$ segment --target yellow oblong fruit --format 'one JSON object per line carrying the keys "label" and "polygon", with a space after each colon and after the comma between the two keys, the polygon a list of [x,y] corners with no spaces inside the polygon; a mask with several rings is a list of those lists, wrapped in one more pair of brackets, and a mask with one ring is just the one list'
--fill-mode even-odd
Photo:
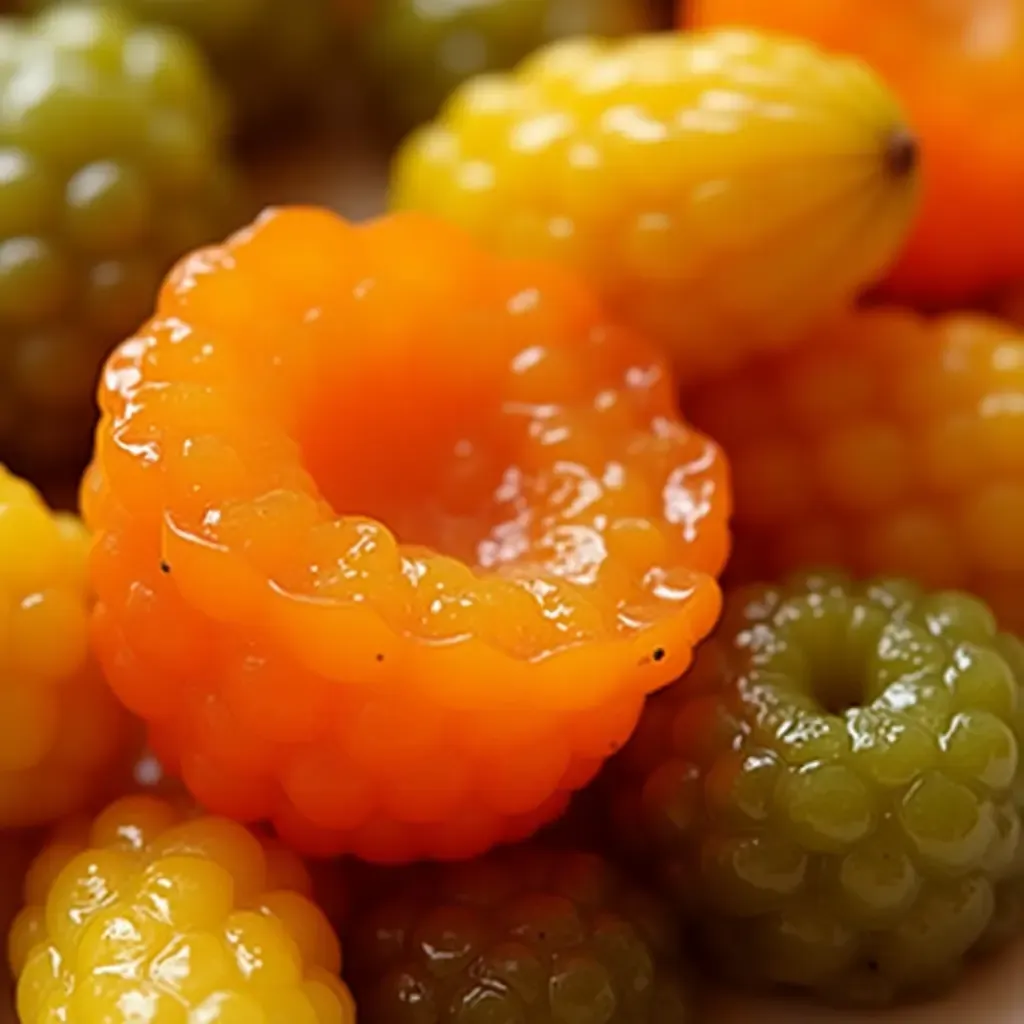
{"label": "yellow oblong fruit", "polygon": [[860,62],[830,56],[795,40],[738,30],[640,35],[617,41],[574,39],[545,47],[511,73],[473,78],[454,94],[437,121],[411,135],[396,158],[389,190],[392,207],[434,211],[464,226],[503,254],[557,259],[582,271],[602,292],[616,314],[668,347],[685,382],[734,367],[752,352],[782,347],[882,275],[902,244],[916,205],[918,182],[916,142],[896,101],[878,77]]}

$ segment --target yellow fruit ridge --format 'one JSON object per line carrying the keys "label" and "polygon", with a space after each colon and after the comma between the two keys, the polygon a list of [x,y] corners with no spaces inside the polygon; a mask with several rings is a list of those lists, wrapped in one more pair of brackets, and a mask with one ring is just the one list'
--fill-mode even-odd
{"label": "yellow fruit ridge", "polygon": [[334,930],[310,898],[312,884],[299,859],[278,846],[269,846],[239,824],[220,818],[191,816],[172,803],[147,794],[126,797],[109,806],[92,821],[67,823],[35,859],[25,881],[25,907],[10,929],[9,960],[17,980],[17,1012],[26,1024],[354,1024],[355,1012],[349,991],[340,980],[341,952]]}
{"label": "yellow fruit ridge", "polygon": [[129,773],[137,732],[108,689],[89,649],[89,619],[92,602],[87,580],[88,534],[80,521],[70,514],[52,513],[32,486],[0,467],[0,829],[39,826],[112,795],[112,786]]}
{"label": "yellow fruit ridge", "polygon": [[552,258],[580,269],[596,284],[617,315],[670,349],[684,381],[736,366],[751,352],[785,346],[825,312],[847,301],[884,272],[906,235],[918,194],[917,148],[900,108],[879,78],[862,63],[825,54],[798,41],[737,30],[637,35],[622,41],[570,40],[549,45],[510,73],[479,76],[455,92],[436,122],[411,135],[396,158],[390,189],[391,206],[439,212],[505,254]]}

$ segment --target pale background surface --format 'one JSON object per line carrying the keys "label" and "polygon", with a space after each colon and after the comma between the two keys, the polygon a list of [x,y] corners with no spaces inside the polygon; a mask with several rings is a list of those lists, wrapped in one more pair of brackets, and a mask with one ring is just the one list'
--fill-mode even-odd
{"label": "pale background surface", "polygon": [[[707,1014],[707,1024],[1024,1024],[1024,939],[1016,948],[973,972],[947,1000],[910,1009],[872,1013],[846,1013],[795,1004],[749,1000],[727,995],[713,998]],[[330,205],[353,219],[371,215],[381,207],[384,166],[373,156],[353,156],[361,150],[356,139],[322,145],[281,162],[267,161],[261,169],[254,189],[259,203],[305,203]],[[16,1024],[8,1007],[8,978],[0,976],[0,1024]]]}

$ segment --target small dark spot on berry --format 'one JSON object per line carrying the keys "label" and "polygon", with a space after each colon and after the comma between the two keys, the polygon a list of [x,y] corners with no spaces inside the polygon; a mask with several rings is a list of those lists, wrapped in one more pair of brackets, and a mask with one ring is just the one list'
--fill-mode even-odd
{"label": "small dark spot on berry", "polygon": [[881,968],[877,960],[872,958],[868,960],[866,964],[867,968],[871,971],[876,972]]}
{"label": "small dark spot on berry", "polygon": [[382,653],[377,653],[375,658],[378,663],[385,661],[385,655]]}
{"label": "small dark spot on berry", "polygon": [[171,568],[169,564],[165,561],[160,561],[160,569],[162,573],[167,574],[171,573]]}
{"label": "small dark spot on berry", "polygon": [[661,648],[657,648],[652,652],[652,657],[655,662],[659,662],[665,658],[666,654],[665,650]]}

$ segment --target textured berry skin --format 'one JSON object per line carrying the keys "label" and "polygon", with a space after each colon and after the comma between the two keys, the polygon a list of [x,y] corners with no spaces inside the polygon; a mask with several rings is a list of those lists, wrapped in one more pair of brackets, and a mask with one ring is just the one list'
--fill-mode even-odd
{"label": "textured berry skin", "polygon": [[181,253],[221,235],[230,226],[231,192],[221,160],[216,98],[198,55],[183,38],[77,5],[61,5],[30,21],[0,21],[0,458],[20,471],[43,472],[60,463],[85,465],[95,410],[96,371],[112,346],[139,325],[149,312],[162,277]]}
{"label": "textured berry skin", "polygon": [[613,37],[662,27],[656,3],[639,0],[478,0],[472,3],[457,0],[425,5],[414,0],[384,0],[376,4],[363,36],[364,58],[396,125],[404,130],[434,117],[448,95],[467,78],[481,73],[508,70],[541,45],[558,38],[586,35]]}
{"label": "textured berry skin", "polygon": [[[88,0],[84,0],[150,24],[164,26],[187,35],[201,51],[230,102],[235,135],[250,140],[261,130],[281,127],[283,119],[302,117],[316,107],[332,84],[332,76],[344,59],[340,49],[342,24],[336,12],[338,0],[297,0],[283,7],[279,0]],[[40,9],[65,0],[28,0],[30,4]]]}
{"label": "textured berry skin", "polygon": [[[39,851],[42,839],[37,830],[29,831],[8,831],[0,834],[0,935],[7,936],[14,921],[22,907],[22,883],[34,858]],[[14,983],[5,957],[0,962],[0,1024],[19,1024],[14,1014]]]}
{"label": "textured berry skin", "polygon": [[161,1024],[355,1024],[355,1007],[340,977],[341,949],[332,927],[311,899],[311,881],[298,859],[277,847],[267,848],[241,825],[220,818],[185,816],[171,803],[146,795],[121,798],[88,823],[73,823],[60,831],[35,860],[25,880],[25,906],[12,927],[8,951],[17,982],[17,1012],[25,1024],[67,1020],[68,1024],[106,1024],[139,1020]]}
{"label": "textured berry skin", "polygon": [[753,351],[778,348],[795,339],[808,324],[882,273],[905,233],[916,191],[913,143],[888,92],[864,65],[825,56],[800,44],[744,32],[644,35],[610,43],[581,39],[552,44],[509,74],[477,77],[455,93],[436,122],[413,135],[396,158],[389,197],[393,206],[439,212],[502,253],[553,258],[584,273],[619,317],[669,349],[685,381],[741,363]]}
{"label": "textured berry skin", "polygon": [[404,213],[355,227],[325,210],[272,211],[226,244],[184,260],[165,285],[155,317],[112,356],[105,370],[96,458],[82,496],[88,520],[99,533],[91,571],[99,596],[94,635],[116,693],[150,724],[155,750],[207,808],[249,820],[268,818],[301,850],[322,853],[353,852],[373,860],[465,856],[527,833],[557,812],[631,731],[645,696],[682,672],[720,610],[716,578],[728,554],[726,468],[714,445],[676,419],[672,376],[655,350],[609,321],[585,287],[558,267],[501,260],[477,248],[468,235],[434,218]]}
{"label": "textured berry skin", "polygon": [[136,732],[108,690],[90,652],[88,639],[91,599],[86,581],[87,535],[80,522],[70,515],[50,512],[32,487],[0,468],[0,744],[0,829],[45,824],[98,798],[102,799],[130,766]]}
{"label": "textured berry skin", "polygon": [[973,0],[959,4],[936,0],[831,0],[827,4],[816,0],[688,0],[683,6],[691,24],[706,27],[740,23],[804,37],[830,49],[857,55],[876,67],[902,100],[922,144],[922,208],[907,247],[887,282],[888,294],[943,307],[986,296],[996,287],[1024,279],[1024,231],[1007,229],[1007,225],[1024,223],[1024,195],[1018,184],[1024,171],[1024,110],[1018,100],[1024,91],[1024,2],[1020,0]]}
{"label": "textured berry skin", "polygon": [[1010,935],[1021,922],[1024,870],[1019,744],[1024,734],[1024,644],[997,629],[991,612],[979,600],[959,592],[925,592],[910,582],[882,579],[861,585],[832,572],[797,576],[781,586],[753,585],[729,593],[720,628],[701,652],[687,678],[651,698],[633,738],[608,771],[608,800],[619,832],[695,917],[712,954],[729,974],[746,980],[815,990],[835,999],[883,1002],[950,981],[964,958]]}
{"label": "textured berry skin", "polygon": [[908,576],[929,587],[967,589],[992,605],[1005,629],[1024,631],[1024,538],[1019,527],[1024,511],[1024,435],[1018,397],[1024,387],[1024,333],[996,319],[965,313],[928,321],[902,309],[878,309],[847,314],[819,328],[798,348],[763,360],[690,396],[683,404],[695,423],[722,443],[729,455],[736,495],[735,529],[737,554],[729,570],[738,580],[773,579],[779,572],[815,564],[838,564],[861,576],[888,573]]}
{"label": "textured berry skin", "polygon": [[516,848],[473,862],[436,867],[386,870],[376,880],[376,892],[344,938],[353,956],[348,968],[363,1024],[474,1024],[478,1021],[539,1024],[689,1024],[696,1019],[681,970],[673,920],[657,902],[626,885],[606,862],[591,854],[533,846]]}

